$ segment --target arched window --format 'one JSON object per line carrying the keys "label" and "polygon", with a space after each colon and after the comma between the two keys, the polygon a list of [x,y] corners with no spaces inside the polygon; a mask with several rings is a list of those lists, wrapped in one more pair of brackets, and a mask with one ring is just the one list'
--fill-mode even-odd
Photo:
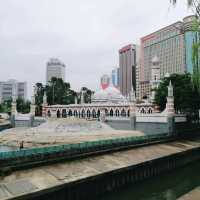
{"label": "arched window", "polygon": [[98,119],[100,116],[100,110],[98,108],[97,115]]}
{"label": "arched window", "polygon": [[85,112],[84,108],[81,112],[81,117],[84,118],[85,118]]}
{"label": "arched window", "polygon": [[151,113],[153,112],[151,108],[149,108],[148,111],[149,114],[153,114]]}
{"label": "arched window", "polygon": [[66,118],[67,116],[67,114],[66,109],[63,109],[62,112],[62,118]]}
{"label": "arched window", "polygon": [[91,115],[90,110],[87,110],[87,116],[89,119]]}
{"label": "arched window", "polygon": [[57,118],[60,118],[61,115],[60,110],[57,110]]}
{"label": "arched window", "polygon": [[121,112],[121,116],[124,117],[126,117],[126,111],[123,109]]}
{"label": "arched window", "polygon": [[72,110],[69,110],[68,113],[69,116],[72,116]]}
{"label": "arched window", "polygon": [[119,117],[120,113],[118,109],[115,111],[115,116],[118,117]]}
{"label": "arched window", "polygon": [[140,112],[140,113],[145,114],[145,109],[143,107]]}
{"label": "arched window", "polygon": [[74,116],[77,117],[78,115],[78,114],[77,110],[74,110]]}
{"label": "arched window", "polygon": [[95,118],[96,118],[96,112],[93,108],[92,113],[92,117]]}

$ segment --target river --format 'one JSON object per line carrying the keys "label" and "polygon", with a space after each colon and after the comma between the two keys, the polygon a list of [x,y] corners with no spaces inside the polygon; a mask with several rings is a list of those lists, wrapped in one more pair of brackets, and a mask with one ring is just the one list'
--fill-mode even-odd
{"label": "river", "polygon": [[193,189],[198,186],[200,186],[200,162],[196,163],[194,163],[183,168],[178,169],[164,174],[158,177],[155,177],[139,183],[133,184],[128,187],[124,188],[119,191],[116,191],[109,194],[107,194],[97,199],[98,200],[175,200],[181,196],[187,193]]}

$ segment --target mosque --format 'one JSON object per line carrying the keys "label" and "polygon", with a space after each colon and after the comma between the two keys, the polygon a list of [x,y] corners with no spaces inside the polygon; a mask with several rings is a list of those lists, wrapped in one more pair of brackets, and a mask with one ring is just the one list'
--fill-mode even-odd
{"label": "mosque", "polygon": [[[151,114],[156,112],[155,106],[152,102],[155,94],[153,92],[151,99],[152,101],[147,102],[143,103],[136,103],[135,92],[133,88],[128,97],[123,97],[119,90],[111,84],[106,89],[102,89],[98,91],[93,95],[92,94],[91,103],[84,103],[84,92],[81,93],[81,103],[77,105],[77,99],[74,104],[68,105],[47,105],[46,96],[44,96],[43,111],[43,117],[51,117],[64,118],[70,116],[85,118],[99,118],[102,110],[104,111],[106,116],[117,117],[130,117],[130,109],[134,104],[134,109],[136,113],[145,114]],[[158,85],[160,80],[159,61],[156,56],[152,61],[152,89],[155,89]]]}

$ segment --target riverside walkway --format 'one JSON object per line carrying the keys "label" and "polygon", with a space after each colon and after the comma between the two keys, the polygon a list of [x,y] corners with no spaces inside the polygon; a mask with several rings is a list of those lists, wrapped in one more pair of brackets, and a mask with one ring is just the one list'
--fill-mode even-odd
{"label": "riverside walkway", "polygon": [[[157,175],[163,171],[172,169],[178,166],[186,164],[193,161],[192,158],[199,159],[200,139],[193,140],[185,140],[169,142],[164,144],[158,144],[131,149],[118,152],[81,159],[82,160],[67,161],[60,163],[28,169],[16,171],[11,174],[0,179],[0,200],[16,199],[61,199],[71,200],[76,199],[89,199],[88,196],[97,195],[125,185],[125,184],[135,182],[152,176]],[[196,154],[187,155],[188,152],[193,153],[197,150]],[[182,200],[187,200],[183,198]]]}

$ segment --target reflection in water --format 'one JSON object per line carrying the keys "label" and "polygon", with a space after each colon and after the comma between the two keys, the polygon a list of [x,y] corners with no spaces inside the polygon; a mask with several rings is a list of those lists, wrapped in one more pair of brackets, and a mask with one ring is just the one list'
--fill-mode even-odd
{"label": "reflection in water", "polygon": [[[166,200],[176,200],[176,195],[173,190],[169,189],[170,190],[167,190],[165,194],[166,196]],[[164,196],[164,195],[163,194],[163,196]]]}
{"label": "reflection in water", "polygon": [[200,186],[200,173],[199,169],[200,167],[200,163],[196,162],[183,168],[171,171],[158,177],[156,177],[134,184],[133,184],[127,188],[121,189],[120,191],[116,191],[112,193],[105,195],[99,198],[98,200],[154,200],[175,200],[181,196],[187,193],[193,189],[198,186]]}

